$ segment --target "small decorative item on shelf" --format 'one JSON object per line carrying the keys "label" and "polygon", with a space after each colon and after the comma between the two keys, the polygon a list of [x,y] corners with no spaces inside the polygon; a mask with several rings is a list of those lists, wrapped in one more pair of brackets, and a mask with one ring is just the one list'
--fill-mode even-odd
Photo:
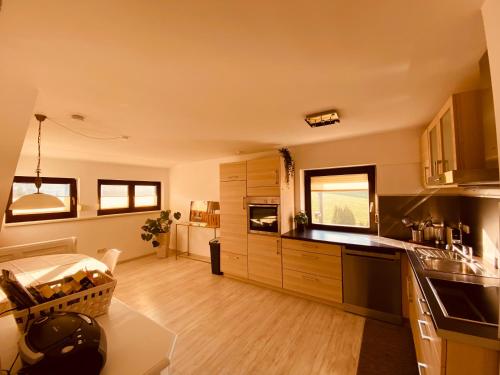
{"label": "small decorative item on shelf", "polygon": [[[157,249],[157,257],[163,258],[167,256],[168,254],[170,239],[170,230],[173,220],[170,218],[171,210],[164,211],[161,211],[159,219],[147,219],[145,223],[141,228],[142,229],[141,238],[145,241],[152,241],[152,246]],[[181,216],[181,212],[176,212],[172,215],[174,219],[179,220]]]}
{"label": "small decorative item on shelf", "polygon": [[286,183],[289,184],[290,180],[293,180],[295,169],[295,163],[292,157],[288,148],[283,148],[279,149],[279,151],[282,156],[283,156],[286,175],[285,176]]}
{"label": "small decorative item on shelf", "polygon": [[294,215],[294,220],[296,224],[296,230],[301,232],[304,231],[305,228],[308,223],[308,217],[306,213],[302,211],[300,211]]}

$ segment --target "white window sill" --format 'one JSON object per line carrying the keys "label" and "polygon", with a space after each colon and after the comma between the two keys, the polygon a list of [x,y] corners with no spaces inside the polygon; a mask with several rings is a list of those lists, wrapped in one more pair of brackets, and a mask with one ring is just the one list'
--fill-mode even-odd
{"label": "white window sill", "polygon": [[96,216],[82,217],[62,219],[44,220],[13,223],[4,223],[4,227],[9,227],[26,226],[46,224],[53,224],[69,222],[80,221],[93,220],[110,219],[120,217],[133,216],[144,215],[154,213],[159,213],[161,210],[153,210],[151,211],[147,211],[126,213],[114,214]]}

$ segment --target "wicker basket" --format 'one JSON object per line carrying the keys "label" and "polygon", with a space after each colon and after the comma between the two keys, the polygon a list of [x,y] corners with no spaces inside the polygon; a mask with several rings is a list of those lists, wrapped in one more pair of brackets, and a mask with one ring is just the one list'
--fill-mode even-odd
{"label": "wicker basket", "polygon": [[[95,271],[89,271],[94,274],[98,274],[97,278],[102,280],[100,284],[94,287],[60,298],[30,307],[26,309],[12,311],[19,330],[24,330],[27,323],[29,321],[56,311],[69,311],[81,313],[92,317],[96,317],[107,313],[117,281],[110,276],[97,270]],[[52,286],[60,283],[65,279],[61,279],[38,285],[38,287],[45,285]]]}

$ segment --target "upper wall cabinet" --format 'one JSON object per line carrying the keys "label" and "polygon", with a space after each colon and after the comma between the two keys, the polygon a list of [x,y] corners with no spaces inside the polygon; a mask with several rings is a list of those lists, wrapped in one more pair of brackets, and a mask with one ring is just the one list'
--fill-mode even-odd
{"label": "upper wall cabinet", "polygon": [[442,184],[454,184],[454,173],[466,171],[479,170],[485,167],[484,143],[481,108],[481,98],[479,90],[454,95],[450,97],[434,119],[425,129],[421,141],[421,147],[424,187],[442,186]]}
{"label": "upper wall cabinet", "polygon": [[278,155],[277,156],[269,157],[251,160],[247,161],[247,196],[280,196],[280,179],[281,159]]}
{"label": "upper wall cabinet", "polygon": [[245,181],[247,177],[246,178],[247,172],[247,165],[245,160],[241,162],[226,163],[220,165],[220,181]]}

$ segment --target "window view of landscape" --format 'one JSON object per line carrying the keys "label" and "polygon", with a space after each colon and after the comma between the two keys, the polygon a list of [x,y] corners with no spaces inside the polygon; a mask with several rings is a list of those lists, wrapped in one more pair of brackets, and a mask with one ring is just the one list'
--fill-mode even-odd
{"label": "window view of landscape", "polygon": [[311,178],[311,212],[312,214],[311,223],[316,224],[357,227],[366,228],[370,227],[369,210],[369,183],[367,174],[350,174],[348,175],[316,176]]}
{"label": "window view of landscape", "polygon": [[[18,215],[35,214],[59,212],[70,212],[70,201],[71,197],[70,192],[70,184],[55,184],[43,183],[40,189],[40,192],[56,196],[66,205],[62,208],[43,209],[21,210],[13,210],[12,215]],[[13,194],[12,198],[13,202],[25,195],[36,193],[36,187],[34,183],[25,183],[13,182]]]}

